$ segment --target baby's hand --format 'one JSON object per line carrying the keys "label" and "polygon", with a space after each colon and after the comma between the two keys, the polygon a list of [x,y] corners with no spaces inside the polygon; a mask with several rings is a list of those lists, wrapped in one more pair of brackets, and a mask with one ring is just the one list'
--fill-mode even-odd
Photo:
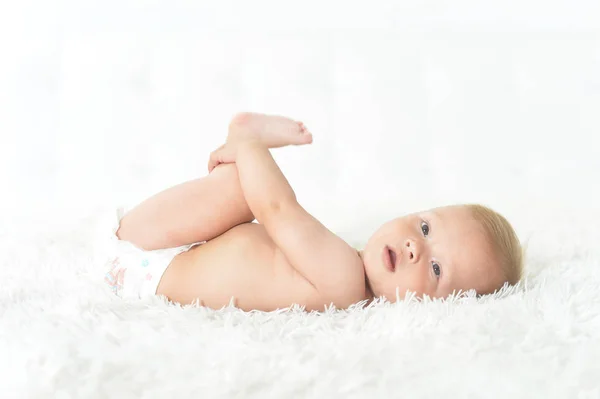
{"label": "baby's hand", "polygon": [[235,163],[236,157],[236,149],[234,143],[226,143],[219,147],[210,154],[208,165],[208,169],[209,173],[216,167],[221,164]]}
{"label": "baby's hand", "polygon": [[240,113],[235,116],[231,122],[229,128],[228,143],[238,140],[249,139],[257,139],[263,144],[269,148],[275,148],[290,145],[302,145],[312,143],[312,135],[301,122],[297,122],[291,119],[280,116],[274,116],[255,113]]}

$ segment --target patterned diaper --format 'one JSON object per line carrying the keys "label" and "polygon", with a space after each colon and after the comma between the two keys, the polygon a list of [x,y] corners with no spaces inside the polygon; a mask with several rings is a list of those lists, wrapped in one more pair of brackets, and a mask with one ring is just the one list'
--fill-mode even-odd
{"label": "patterned diaper", "polygon": [[116,224],[113,228],[112,241],[112,255],[106,265],[106,272],[104,276],[104,280],[115,294],[122,298],[144,298],[155,295],[161,278],[167,268],[175,256],[190,249],[195,244],[172,248],[149,251],[141,249],[126,241],[119,240],[115,234],[118,229],[119,223],[125,212],[125,208],[118,208]]}

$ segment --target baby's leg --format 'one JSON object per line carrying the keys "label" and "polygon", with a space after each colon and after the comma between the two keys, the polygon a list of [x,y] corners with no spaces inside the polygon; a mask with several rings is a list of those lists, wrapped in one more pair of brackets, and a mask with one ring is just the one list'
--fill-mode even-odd
{"label": "baby's leg", "polygon": [[174,247],[209,240],[240,224],[254,220],[254,216],[247,205],[241,189],[235,164],[219,165],[207,176],[177,185],[159,193],[141,203],[123,217],[117,235],[120,239],[128,241],[143,249],[151,250]]}
{"label": "baby's leg", "polygon": [[[143,249],[150,250],[180,246],[209,240],[240,224],[253,221],[254,217],[245,200],[239,181],[237,167],[233,164],[219,165],[208,176],[175,186],[157,194],[143,202],[123,217],[117,235],[120,239],[128,241]],[[303,124],[285,117],[250,113],[240,113],[234,117],[229,127],[229,138],[239,135],[250,134],[259,136],[270,148],[293,144],[300,145],[312,142],[312,136]]]}

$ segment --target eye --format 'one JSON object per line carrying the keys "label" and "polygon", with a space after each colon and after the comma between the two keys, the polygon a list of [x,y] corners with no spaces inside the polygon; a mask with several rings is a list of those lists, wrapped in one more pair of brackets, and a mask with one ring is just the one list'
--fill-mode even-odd
{"label": "eye", "polygon": [[437,277],[439,278],[441,274],[441,269],[439,264],[435,262],[432,262],[432,268],[436,276]]}
{"label": "eye", "polygon": [[421,229],[424,236],[426,237],[429,235],[430,229],[430,228],[427,222],[423,221],[421,223]]}

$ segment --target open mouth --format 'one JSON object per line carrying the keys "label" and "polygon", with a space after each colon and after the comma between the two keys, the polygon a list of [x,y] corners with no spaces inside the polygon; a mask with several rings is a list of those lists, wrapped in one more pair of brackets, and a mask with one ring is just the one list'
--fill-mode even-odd
{"label": "open mouth", "polygon": [[390,247],[386,246],[384,250],[383,256],[384,258],[384,263],[389,270],[393,272],[395,272],[397,255],[396,254]]}

